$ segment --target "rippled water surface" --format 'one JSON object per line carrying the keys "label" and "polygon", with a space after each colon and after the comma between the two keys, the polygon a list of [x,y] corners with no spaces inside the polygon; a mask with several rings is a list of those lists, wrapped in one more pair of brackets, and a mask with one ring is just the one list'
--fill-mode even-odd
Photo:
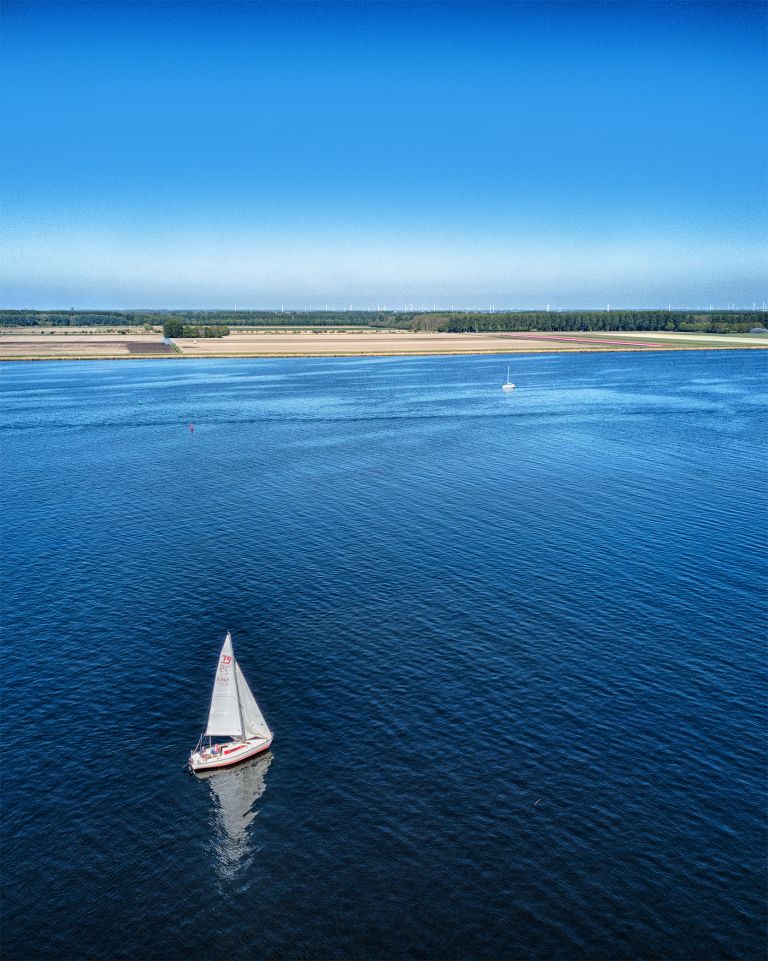
{"label": "rippled water surface", "polygon": [[[514,357],[515,393],[502,394],[505,357],[0,364],[4,599],[3,719],[4,957],[10,959],[418,959],[758,958],[764,956],[766,603],[766,354],[754,351]],[[193,778],[182,768],[204,722],[217,653],[228,628],[241,666],[277,736],[270,756],[216,777]]]}

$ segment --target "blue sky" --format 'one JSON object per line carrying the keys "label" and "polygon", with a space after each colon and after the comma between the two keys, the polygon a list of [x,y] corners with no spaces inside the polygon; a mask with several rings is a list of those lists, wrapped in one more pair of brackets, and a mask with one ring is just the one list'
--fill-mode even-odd
{"label": "blue sky", "polygon": [[704,306],[767,301],[766,238],[768,146],[765,6],[758,3],[401,3],[67,4],[6,2],[3,8],[1,110],[3,136],[0,301],[10,307],[194,307],[489,306]]}

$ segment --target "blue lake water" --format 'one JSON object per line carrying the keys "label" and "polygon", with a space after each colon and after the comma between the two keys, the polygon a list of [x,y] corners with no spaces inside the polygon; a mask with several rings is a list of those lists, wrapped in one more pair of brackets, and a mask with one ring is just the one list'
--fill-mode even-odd
{"label": "blue lake water", "polygon": [[[515,393],[502,394],[506,357],[17,363],[0,365],[4,632],[2,672],[4,959],[477,959],[763,958],[765,950],[766,571],[768,354],[741,351],[517,356],[511,359]],[[268,758],[206,780],[182,770],[204,722],[219,648],[229,628],[242,669],[277,736]]]}

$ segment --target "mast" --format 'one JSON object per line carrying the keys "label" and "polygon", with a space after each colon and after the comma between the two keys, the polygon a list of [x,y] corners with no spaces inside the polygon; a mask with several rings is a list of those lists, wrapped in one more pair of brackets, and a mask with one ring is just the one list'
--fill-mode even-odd
{"label": "mast", "polygon": [[246,740],[246,733],[242,710],[242,706],[237,675],[237,663],[236,658],[233,657],[234,663],[234,668],[233,672],[235,683],[235,690],[237,702],[239,719],[240,721],[240,736],[242,740]]}

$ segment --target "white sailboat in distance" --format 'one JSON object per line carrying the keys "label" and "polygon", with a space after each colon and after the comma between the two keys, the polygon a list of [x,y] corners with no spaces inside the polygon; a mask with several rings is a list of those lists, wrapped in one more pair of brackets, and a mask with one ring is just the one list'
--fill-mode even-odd
{"label": "white sailboat in distance", "polygon": [[506,382],[502,386],[502,390],[506,391],[510,391],[515,389],[515,384],[510,381],[510,369],[508,365]]}
{"label": "white sailboat in distance", "polygon": [[[189,759],[189,766],[193,772],[227,767],[268,750],[273,740],[273,734],[267,724],[234,656],[231,635],[228,631],[222,648],[217,667],[207,725]],[[214,741],[213,738],[226,738],[226,741]]]}

